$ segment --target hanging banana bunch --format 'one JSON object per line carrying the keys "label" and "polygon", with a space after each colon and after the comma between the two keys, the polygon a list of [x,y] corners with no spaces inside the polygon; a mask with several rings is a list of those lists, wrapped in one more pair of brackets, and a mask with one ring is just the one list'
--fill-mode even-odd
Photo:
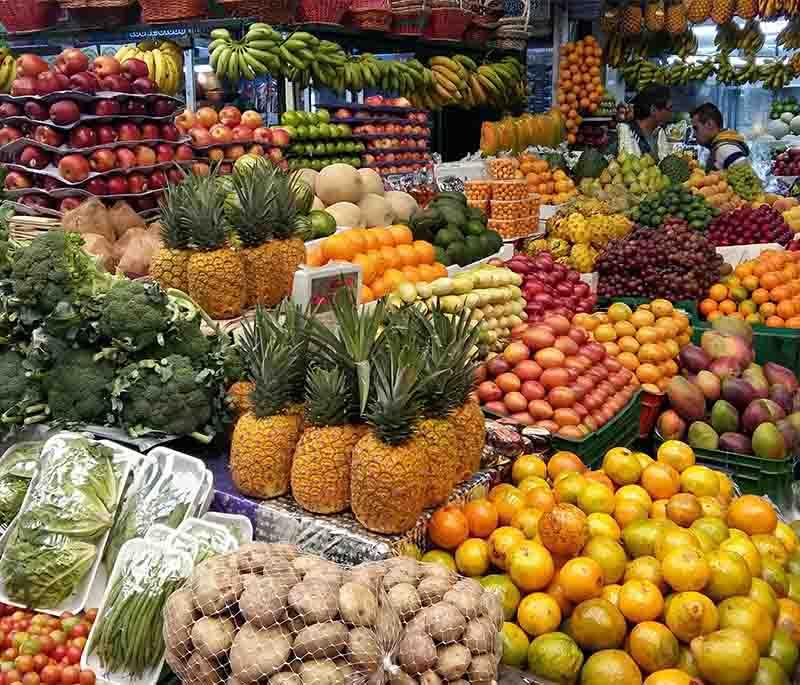
{"label": "hanging banana bunch", "polygon": [[745,55],[754,57],[763,47],[765,43],[765,36],[758,21],[750,19],[739,33],[737,45],[738,49]]}
{"label": "hanging banana bunch", "polygon": [[739,40],[739,29],[732,21],[717,27],[714,43],[719,53],[727,55],[737,49]]}
{"label": "hanging banana bunch", "polygon": [[792,19],[778,35],[776,39],[777,45],[787,50],[800,49],[800,20],[796,19]]}
{"label": "hanging banana bunch", "polygon": [[685,59],[688,57],[696,54],[698,49],[698,43],[697,38],[693,31],[687,31],[674,38],[675,52],[680,58]]}

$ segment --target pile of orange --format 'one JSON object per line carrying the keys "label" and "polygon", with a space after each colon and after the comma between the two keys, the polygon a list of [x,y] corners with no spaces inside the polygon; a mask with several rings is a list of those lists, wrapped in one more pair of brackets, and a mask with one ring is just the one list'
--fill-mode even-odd
{"label": "pile of orange", "polygon": [[656,299],[649,303],[639,305],[634,312],[625,302],[614,302],[607,311],[592,314],[578,313],[573,319],[573,323],[589,331],[594,340],[603,344],[610,355],[615,357],[623,366],[636,374],[644,389],[653,392],[664,391],[670,378],[677,374],[679,369],[677,359],[680,349],[691,342],[692,329],[687,315],[677,309],[666,299]]}
{"label": "pile of orange", "polygon": [[519,158],[521,172],[525,175],[530,191],[538,194],[542,204],[561,204],[577,196],[577,190],[572,179],[561,169],[552,170],[548,162],[534,155],[523,154]]}
{"label": "pile of orange", "polygon": [[433,547],[421,560],[442,564],[476,580],[500,596],[505,620],[501,632],[504,662],[553,683],[660,685],[740,685],[789,683],[800,653],[800,547],[795,526],[780,521],[771,502],[754,495],[736,496],[729,476],[696,463],[693,449],[683,442],[671,440],[661,444],[655,458],[617,446],[606,452],[600,470],[590,471],[572,452],[557,452],[546,461],[536,454],[523,455],[514,462],[510,482],[493,487],[486,497],[436,510],[427,530]]}
{"label": "pile of orange", "polygon": [[326,238],[319,244],[306,250],[305,262],[308,266],[319,267],[334,261],[349,262],[359,266],[362,271],[361,303],[366,303],[380,298],[396,289],[402,282],[429,282],[448,275],[444,265],[435,261],[434,245],[426,241],[414,240],[410,229],[402,224],[382,228],[350,229],[336,233]]}
{"label": "pile of orange", "polygon": [[771,327],[800,328],[800,252],[767,250],[761,253],[756,259],[742,262],[730,273],[709,289],[708,296],[699,303],[699,312],[711,321],[724,315],[744,320],[752,324],[761,324]]}
{"label": "pile of orange", "polygon": [[576,131],[582,120],[580,112],[592,114],[597,110],[604,94],[601,76],[603,60],[603,51],[594,37],[590,35],[574,43],[567,43],[560,48],[559,76],[557,94],[557,104],[566,118],[567,139],[570,144],[576,143]]}

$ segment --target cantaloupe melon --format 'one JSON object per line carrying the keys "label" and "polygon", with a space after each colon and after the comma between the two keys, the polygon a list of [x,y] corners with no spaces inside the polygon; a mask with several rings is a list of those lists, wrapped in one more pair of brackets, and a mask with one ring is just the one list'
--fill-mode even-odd
{"label": "cantaloupe melon", "polygon": [[413,196],[405,192],[399,191],[390,191],[384,194],[385,200],[389,203],[397,221],[408,222],[413,214],[419,209],[418,203]]}
{"label": "cantaloupe melon", "polygon": [[361,211],[361,217],[363,222],[366,227],[388,226],[394,223],[394,214],[390,204],[380,195],[368,193],[362,199],[358,205]]}
{"label": "cantaloupe melon", "polygon": [[313,200],[311,210],[325,210],[325,205],[319,197],[315,196]]}
{"label": "cantaloupe melon", "polygon": [[349,202],[338,202],[326,208],[326,211],[334,217],[338,227],[346,227],[357,228],[364,227],[364,224],[359,206]]}
{"label": "cantaloupe melon", "polygon": [[316,181],[319,174],[319,172],[315,170],[311,169],[302,169],[297,172],[297,175],[305,181],[311,188],[315,192]]}
{"label": "cantaloupe melon", "polygon": [[366,168],[357,170],[360,176],[361,176],[365,193],[373,194],[381,196],[384,196],[385,192],[382,177],[373,169]]}
{"label": "cantaloupe melon", "polygon": [[800,134],[800,115],[796,115],[798,116],[793,117],[790,124],[791,133],[796,134]]}
{"label": "cantaloupe melon", "polygon": [[338,163],[326,167],[318,174],[315,186],[316,194],[326,205],[333,205],[337,203],[346,202],[357,204],[362,198],[365,192],[362,178],[356,169],[346,164]]}

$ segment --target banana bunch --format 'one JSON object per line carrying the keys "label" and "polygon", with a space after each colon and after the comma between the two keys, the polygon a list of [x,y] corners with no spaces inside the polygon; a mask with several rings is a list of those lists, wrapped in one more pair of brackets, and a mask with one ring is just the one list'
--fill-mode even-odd
{"label": "banana bunch", "polygon": [[727,54],[723,53],[716,56],[716,80],[725,84],[732,84],[736,77],[736,71],[731,63]]}
{"label": "banana bunch", "polygon": [[764,89],[774,90],[778,90],[784,87],[795,77],[795,71],[791,62],[781,61],[776,61],[763,64],[759,67],[758,80],[762,80]]}
{"label": "banana bunch", "polygon": [[738,49],[745,55],[750,56],[755,56],[763,47],[765,43],[765,36],[758,22],[750,19],[739,33],[737,44]]}
{"label": "banana bunch", "polygon": [[733,80],[733,85],[743,85],[749,83],[755,83],[760,80],[761,70],[755,62],[755,58],[753,56],[744,66],[735,69]]}
{"label": "banana bunch", "polygon": [[691,79],[691,69],[690,65],[684,62],[676,62],[668,67],[665,71],[664,80],[664,84],[669,86],[680,85],[687,85]]}
{"label": "banana bunch", "polygon": [[715,64],[712,60],[707,60],[702,62],[697,62],[692,65],[690,69],[690,81],[703,81],[708,80],[711,76],[715,74]]}
{"label": "banana bunch", "polygon": [[698,49],[698,43],[697,38],[693,31],[687,31],[675,37],[674,42],[675,52],[680,58],[684,59],[690,56],[695,55]]}
{"label": "banana bunch", "polygon": [[800,15],[800,0],[758,0],[758,15],[764,19],[772,19],[784,15],[791,17]]}
{"label": "banana bunch", "polygon": [[391,92],[406,93],[413,93],[433,89],[435,85],[435,79],[431,70],[426,68],[422,63],[415,59],[408,62],[394,61],[384,61],[370,56],[375,65],[374,69],[379,76],[379,84],[383,90]]}
{"label": "banana bunch", "polygon": [[794,77],[800,76],[800,52],[795,52],[792,56],[789,61],[789,67]]}
{"label": "banana bunch", "polygon": [[719,53],[729,54],[737,49],[739,40],[739,28],[732,22],[720,25],[717,28],[714,43]]}
{"label": "banana bunch", "polygon": [[604,50],[607,65],[614,68],[618,67],[623,63],[626,50],[625,43],[619,33],[615,33],[609,37]]}
{"label": "banana bunch", "polygon": [[651,84],[663,84],[664,80],[664,76],[663,69],[657,65],[651,62],[644,60],[640,60],[636,73],[636,89],[640,90]]}
{"label": "banana bunch", "polygon": [[16,59],[5,46],[0,49],[0,93],[10,93],[11,85],[16,78],[17,69],[16,64]]}
{"label": "banana bunch", "polygon": [[792,50],[800,48],[800,21],[794,19],[788,23],[784,29],[777,36],[776,41],[778,46],[788,50]]}
{"label": "banana bunch", "polygon": [[134,46],[130,45],[121,47],[114,56],[122,64],[129,59],[139,59],[147,64],[150,79],[157,84],[159,91],[166,94],[173,95],[177,92],[180,85],[183,71],[183,54],[181,48],[172,41],[143,41]]}

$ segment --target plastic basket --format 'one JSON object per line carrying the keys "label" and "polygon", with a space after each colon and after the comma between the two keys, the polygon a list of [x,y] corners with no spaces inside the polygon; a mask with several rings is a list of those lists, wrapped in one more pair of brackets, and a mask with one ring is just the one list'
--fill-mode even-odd
{"label": "plastic basket", "polygon": [[[756,360],[760,363],[771,361],[796,371],[800,368],[800,330],[784,328],[775,328],[759,325],[753,325],[753,346]],[[708,322],[703,321],[694,323],[693,343],[699,344],[703,332],[712,328]]]}
{"label": "plastic basket", "polygon": [[[694,448],[696,462],[724,472],[730,475],[744,494],[767,495],[780,508],[789,505],[792,500],[792,486],[795,457],[789,456],[781,460],[765,459],[750,455],[746,455],[718,450],[700,449]],[[665,440],[656,429],[654,442],[657,449]]]}
{"label": "plastic basket", "polygon": [[294,21],[296,9],[296,0],[218,0],[228,16],[252,18],[260,22],[274,24],[288,24]]}
{"label": "plastic basket", "polygon": [[298,17],[300,22],[326,24],[341,24],[343,18],[350,5],[350,0],[299,0],[298,9]]}
{"label": "plastic basket", "polygon": [[46,28],[55,23],[58,15],[58,5],[48,2],[43,2],[36,0],[0,0],[0,21],[8,33],[14,33],[39,30]]}
{"label": "plastic basket", "polygon": [[639,436],[640,425],[641,397],[642,391],[638,390],[615,418],[607,423],[603,427],[580,440],[554,435],[551,440],[552,448],[559,451],[569,451],[577,454],[588,468],[593,470],[599,468],[606,452],[613,447],[630,447]]}
{"label": "plastic basket", "polygon": [[659,413],[664,401],[665,395],[660,393],[659,394],[653,393],[644,390],[642,391],[640,421],[639,424],[639,438],[644,439],[649,437],[655,427]]}

